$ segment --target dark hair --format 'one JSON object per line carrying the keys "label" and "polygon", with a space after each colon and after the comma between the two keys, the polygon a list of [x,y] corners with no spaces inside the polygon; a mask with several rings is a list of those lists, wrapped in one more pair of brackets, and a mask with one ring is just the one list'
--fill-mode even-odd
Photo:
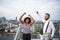
{"label": "dark hair", "polygon": [[29,21],[28,23],[31,23],[31,19],[28,17],[27,16],[24,20],[25,24],[26,23],[26,19],[30,20]]}
{"label": "dark hair", "polygon": [[45,14],[49,16],[47,17],[50,17],[50,14],[48,13]]}

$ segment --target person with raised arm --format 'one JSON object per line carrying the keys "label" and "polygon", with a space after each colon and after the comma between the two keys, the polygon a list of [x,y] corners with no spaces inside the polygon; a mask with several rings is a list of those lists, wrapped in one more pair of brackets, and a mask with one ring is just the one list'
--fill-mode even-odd
{"label": "person with raised arm", "polygon": [[32,25],[33,23],[34,25],[35,20],[34,19],[30,14],[27,16],[30,16],[23,19],[25,20],[22,20],[22,17],[27,14],[25,12],[24,15],[23,13],[19,19],[22,25],[23,31],[23,40],[31,40],[31,35],[30,28]]}
{"label": "person with raised arm", "polygon": [[[55,28],[53,23],[50,19],[50,14],[49,13],[45,13],[45,18],[44,16],[45,20],[44,22],[43,20],[44,24],[43,31],[43,37],[44,35],[43,39],[46,40],[53,40],[53,39],[55,32]],[[40,17],[39,13],[40,12],[36,11],[37,15]]]}

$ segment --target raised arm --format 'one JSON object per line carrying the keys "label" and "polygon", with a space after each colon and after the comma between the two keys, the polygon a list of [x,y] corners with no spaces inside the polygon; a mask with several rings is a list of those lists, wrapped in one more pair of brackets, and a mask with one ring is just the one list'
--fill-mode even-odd
{"label": "raised arm", "polygon": [[34,18],[30,15],[29,16],[31,19],[30,27],[35,21]]}
{"label": "raised arm", "polygon": [[45,23],[45,20],[42,19],[38,11],[36,11],[37,16],[38,15],[40,20],[44,23]]}
{"label": "raised arm", "polygon": [[23,13],[19,19],[22,24],[25,22],[22,20],[22,17],[27,13],[24,13],[24,15]]}

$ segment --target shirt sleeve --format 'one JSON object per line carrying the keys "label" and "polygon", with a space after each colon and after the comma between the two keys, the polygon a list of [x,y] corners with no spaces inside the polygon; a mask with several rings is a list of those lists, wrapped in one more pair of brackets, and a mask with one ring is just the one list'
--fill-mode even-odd
{"label": "shirt sleeve", "polygon": [[52,31],[51,37],[53,37],[55,33],[55,28],[53,22],[50,22],[50,24]]}

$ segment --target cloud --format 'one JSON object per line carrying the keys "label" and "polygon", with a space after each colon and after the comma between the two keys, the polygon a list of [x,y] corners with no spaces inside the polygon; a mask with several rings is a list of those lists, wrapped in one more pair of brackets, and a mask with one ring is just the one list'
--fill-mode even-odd
{"label": "cloud", "polygon": [[[0,12],[1,16],[6,16],[8,18],[13,19],[17,16],[19,18],[23,12],[27,12],[27,14],[31,14],[36,20],[41,20],[36,18],[40,18],[36,15],[36,10],[38,10],[40,14],[40,15],[43,19],[44,14],[47,12],[49,12],[51,14],[51,18],[52,20],[52,16],[54,20],[55,19],[59,19],[58,16],[60,12],[57,10],[60,10],[59,7],[60,9],[60,1],[58,0],[48,0],[50,1],[46,0],[45,1],[43,0],[26,0],[28,1],[24,0],[4,0],[0,1]],[[57,12],[57,16],[56,14]],[[55,16],[54,18],[53,16],[54,16]],[[53,14],[54,15],[52,15],[52,14]]]}

